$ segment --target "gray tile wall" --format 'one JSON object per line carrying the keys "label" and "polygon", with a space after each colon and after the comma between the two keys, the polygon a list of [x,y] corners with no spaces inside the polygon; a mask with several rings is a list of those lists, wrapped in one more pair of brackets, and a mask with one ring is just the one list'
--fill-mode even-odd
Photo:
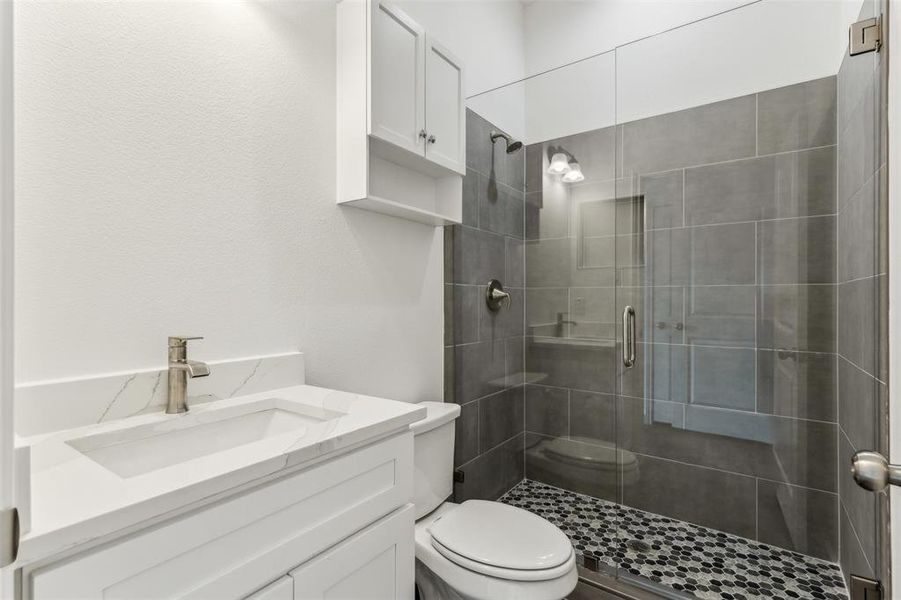
{"label": "gray tile wall", "polygon": [[[463,195],[463,224],[445,228],[445,401],[461,404],[461,416],[456,422],[455,467],[463,473],[463,481],[455,484],[454,497],[457,502],[472,498],[495,499],[524,478],[524,343],[524,177],[525,151],[507,155],[503,142],[491,144],[490,133],[494,126],[471,110],[466,111],[467,166]],[[512,298],[512,306],[497,313],[489,311],[484,300],[487,284],[492,279],[500,280]]]}
{"label": "gray tile wall", "polygon": [[[838,481],[839,429],[837,344],[842,345],[836,309],[843,299],[835,254],[842,218],[837,206],[836,160],[842,150],[837,125],[837,77],[829,77],[529,146],[526,152],[525,254],[526,258],[525,476],[831,560],[839,559]],[[638,309],[638,364],[623,372],[620,359],[620,314],[627,303]],[[586,180],[569,186],[546,174],[549,154],[561,146],[579,158]],[[879,291],[872,285],[846,290],[853,298],[874,299]],[[844,262],[850,270],[867,259],[854,256]],[[867,221],[867,212],[858,210],[854,222]],[[847,340],[846,346],[859,348],[863,340]]]}
{"label": "gray tile wall", "polygon": [[[887,498],[862,490],[852,480],[847,466],[854,451],[875,448],[885,453],[888,449],[886,421],[888,398],[886,366],[887,352],[887,303],[885,299],[887,282],[887,203],[885,133],[886,56],[885,51],[851,57],[846,54],[838,75],[838,131],[837,299],[838,410],[839,438],[838,444],[840,561],[846,579],[852,574],[886,580],[888,553],[882,546],[887,543]],[[876,16],[878,3],[868,0],[863,7],[860,19]]]}

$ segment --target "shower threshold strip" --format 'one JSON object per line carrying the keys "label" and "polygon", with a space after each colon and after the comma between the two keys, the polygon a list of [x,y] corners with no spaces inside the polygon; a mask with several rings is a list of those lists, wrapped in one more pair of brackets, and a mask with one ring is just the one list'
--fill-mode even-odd
{"label": "shower threshold strip", "polygon": [[571,539],[581,565],[587,555],[608,567],[620,568],[631,574],[705,600],[765,598],[784,598],[846,600],[847,596],[841,571],[836,564],[729,534],[525,479],[503,495],[499,501],[536,513],[558,526]]}

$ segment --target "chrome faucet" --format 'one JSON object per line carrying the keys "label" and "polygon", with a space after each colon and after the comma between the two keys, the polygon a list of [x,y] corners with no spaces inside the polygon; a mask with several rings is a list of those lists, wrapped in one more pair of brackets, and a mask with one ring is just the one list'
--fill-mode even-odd
{"label": "chrome faucet", "polygon": [[186,400],[187,378],[207,377],[210,373],[210,367],[204,362],[187,360],[187,341],[192,340],[199,340],[203,337],[168,337],[168,398],[166,414],[180,414],[188,411]]}

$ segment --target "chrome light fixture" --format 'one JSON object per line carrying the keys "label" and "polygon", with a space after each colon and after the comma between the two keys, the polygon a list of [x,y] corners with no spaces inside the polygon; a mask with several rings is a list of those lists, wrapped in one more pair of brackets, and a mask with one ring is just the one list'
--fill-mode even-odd
{"label": "chrome light fixture", "polygon": [[584,180],[584,175],[578,162],[574,161],[568,165],[569,169],[562,177],[562,182],[571,183],[580,182]]}
{"label": "chrome light fixture", "polygon": [[569,172],[571,168],[570,165],[569,160],[566,154],[562,152],[553,154],[548,169],[548,174],[558,175],[565,174]]}

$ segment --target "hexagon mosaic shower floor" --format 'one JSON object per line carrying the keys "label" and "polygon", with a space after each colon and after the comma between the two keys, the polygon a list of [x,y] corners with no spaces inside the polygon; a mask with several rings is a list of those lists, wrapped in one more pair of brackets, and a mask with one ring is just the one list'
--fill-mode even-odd
{"label": "hexagon mosaic shower floor", "polygon": [[[499,500],[538,514],[561,528],[571,539],[581,564],[585,555],[596,557],[600,562],[705,600],[767,598],[783,598],[847,600],[842,573],[836,564],[736,536],[579,494],[530,480],[523,480]],[[650,545],[650,551],[638,551],[626,545],[627,540],[640,540]]]}

